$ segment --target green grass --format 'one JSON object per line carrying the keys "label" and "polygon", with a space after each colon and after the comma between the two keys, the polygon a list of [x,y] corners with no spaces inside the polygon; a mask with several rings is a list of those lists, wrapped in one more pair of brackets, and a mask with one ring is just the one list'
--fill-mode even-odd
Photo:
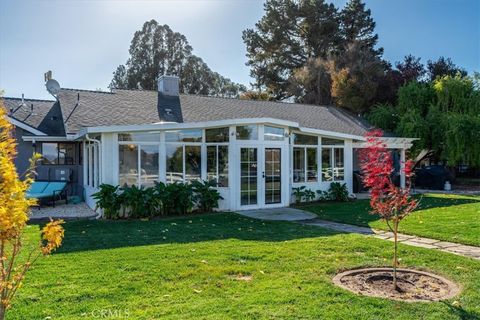
{"label": "green grass", "polygon": [[[480,246],[480,196],[468,196],[437,194],[426,194],[420,197],[420,205],[418,209],[400,223],[400,232],[407,234],[466,244]],[[378,215],[372,215],[368,213],[370,209],[368,200],[359,200],[354,202],[344,203],[322,203],[302,206],[302,209],[308,210],[318,215],[319,218],[332,221],[363,226],[368,226],[379,229],[388,230],[386,223],[380,220]]]}
{"label": "green grass", "polygon": [[[64,246],[52,256],[40,259],[27,276],[7,319],[98,319],[100,314],[125,316],[129,319],[383,319],[478,319],[480,315],[480,261],[431,250],[400,245],[402,266],[430,270],[458,282],[463,288],[461,295],[449,301],[430,303],[408,303],[358,296],[333,286],[331,280],[335,273],[348,268],[389,265],[393,244],[375,238],[352,234],[342,234],[316,227],[283,222],[253,220],[231,213],[149,221],[81,221],[65,223],[66,235]],[[31,224],[26,232],[31,242],[40,226]],[[239,276],[252,276],[251,281],[234,280]]]}

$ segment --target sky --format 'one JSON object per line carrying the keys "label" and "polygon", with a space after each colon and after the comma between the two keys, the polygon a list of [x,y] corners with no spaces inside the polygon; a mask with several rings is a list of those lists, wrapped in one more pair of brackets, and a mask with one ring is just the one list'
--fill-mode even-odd
{"label": "sky", "polygon": [[[263,14],[263,0],[178,0],[174,1],[82,0],[0,0],[0,88],[7,97],[21,97],[23,92],[26,98],[53,99],[45,90],[43,74],[52,69],[54,77],[62,87],[92,90],[99,89],[106,90],[116,66],[126,63],[130,42],[135,31],[139,30],[145,21],[154,19],[185,35],[193,48],[193,53],[202,58],[211,69],[234,81],[248,85],[252,80],[246,65],[245,46],[241,37],[243,30],[253,27]],[[421,57],[423,62],[443,56],[449,57],[469,72],[480,71],[480,0],[365,0],[377,24],[376,30],[379,36],[379,46],[384,47],[384,58],[392,62],[398,61],[408,54]],[[336,7],[342,7],[347,0],[333,0]]]}

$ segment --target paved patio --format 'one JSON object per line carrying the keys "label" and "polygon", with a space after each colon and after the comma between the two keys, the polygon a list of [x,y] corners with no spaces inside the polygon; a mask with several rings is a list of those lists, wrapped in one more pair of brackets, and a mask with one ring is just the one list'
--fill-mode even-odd
{"label": "paved patio", "polygon": [[61,218],[66,220],[87,219],[91,219],[95,218],[98,214],[91,209],[84,203],[77,204],[59,204],[54,207],[50,206],[41,207],[40,211],[37,207],[33,207],[31,210],[30,220],[46,220],[50,218]]}
{"label": "paved patio", "polygon": [[[315,214],[303,210],[292,208],[279,208],[277,209],[266,209],[256,210],[238,211],[239,214],[253,218],[265,220],[272,220],[291,221],[308,225],[317,226],[347,233],[354,233],[372,236],[379,239],[393,241],[393,233],[364,227],[322,220],[317,218]],[[438,250],[480,260],[480,247],[466,245],[426,238],[402,234],[398,234],[398,241],[408,245],[430,249]]]}

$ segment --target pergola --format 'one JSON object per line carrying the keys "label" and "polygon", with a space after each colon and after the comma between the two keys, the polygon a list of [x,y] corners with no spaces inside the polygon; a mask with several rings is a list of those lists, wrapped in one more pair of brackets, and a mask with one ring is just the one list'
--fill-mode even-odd
{"label": "pergola", "polygon": [[[388,137],[380,137],[381,141],[385,144],[388,149],[398,149],[400,152],[400,185],[403,189],[405,186],[405,173],[404,171],[406,159],[406,150],[411,149],[413,141],[418,140],[417,138],[410,138]],[[353,148],[366,148],[366,142],[364,141],[353,141]]]}

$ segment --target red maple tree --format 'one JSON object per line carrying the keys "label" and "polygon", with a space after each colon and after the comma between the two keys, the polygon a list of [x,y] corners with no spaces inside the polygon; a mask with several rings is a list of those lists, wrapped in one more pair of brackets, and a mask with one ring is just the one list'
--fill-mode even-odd
{"label": "red maple tree", "polygon": [[397,282],[398,250],[398,229],[400,221],[411,213],[418,205],[417,201],[410,196],[413,161],[409,160],[404,163],[402,169],[405,174],[405,188],[397,187],[392,180],[392,176],[394,172],[394,167],[391,152],[387,149],[386,145],[382,140],[383,132],[380,130],[373,130],[366,134],[366,147],[360,151],[360,165],[362,172],[362,176],[363,184],[370,189],[370,198],[371,214],[378,214],[386,223],[394,235],[393,279],[393,287],[398,290]]}

